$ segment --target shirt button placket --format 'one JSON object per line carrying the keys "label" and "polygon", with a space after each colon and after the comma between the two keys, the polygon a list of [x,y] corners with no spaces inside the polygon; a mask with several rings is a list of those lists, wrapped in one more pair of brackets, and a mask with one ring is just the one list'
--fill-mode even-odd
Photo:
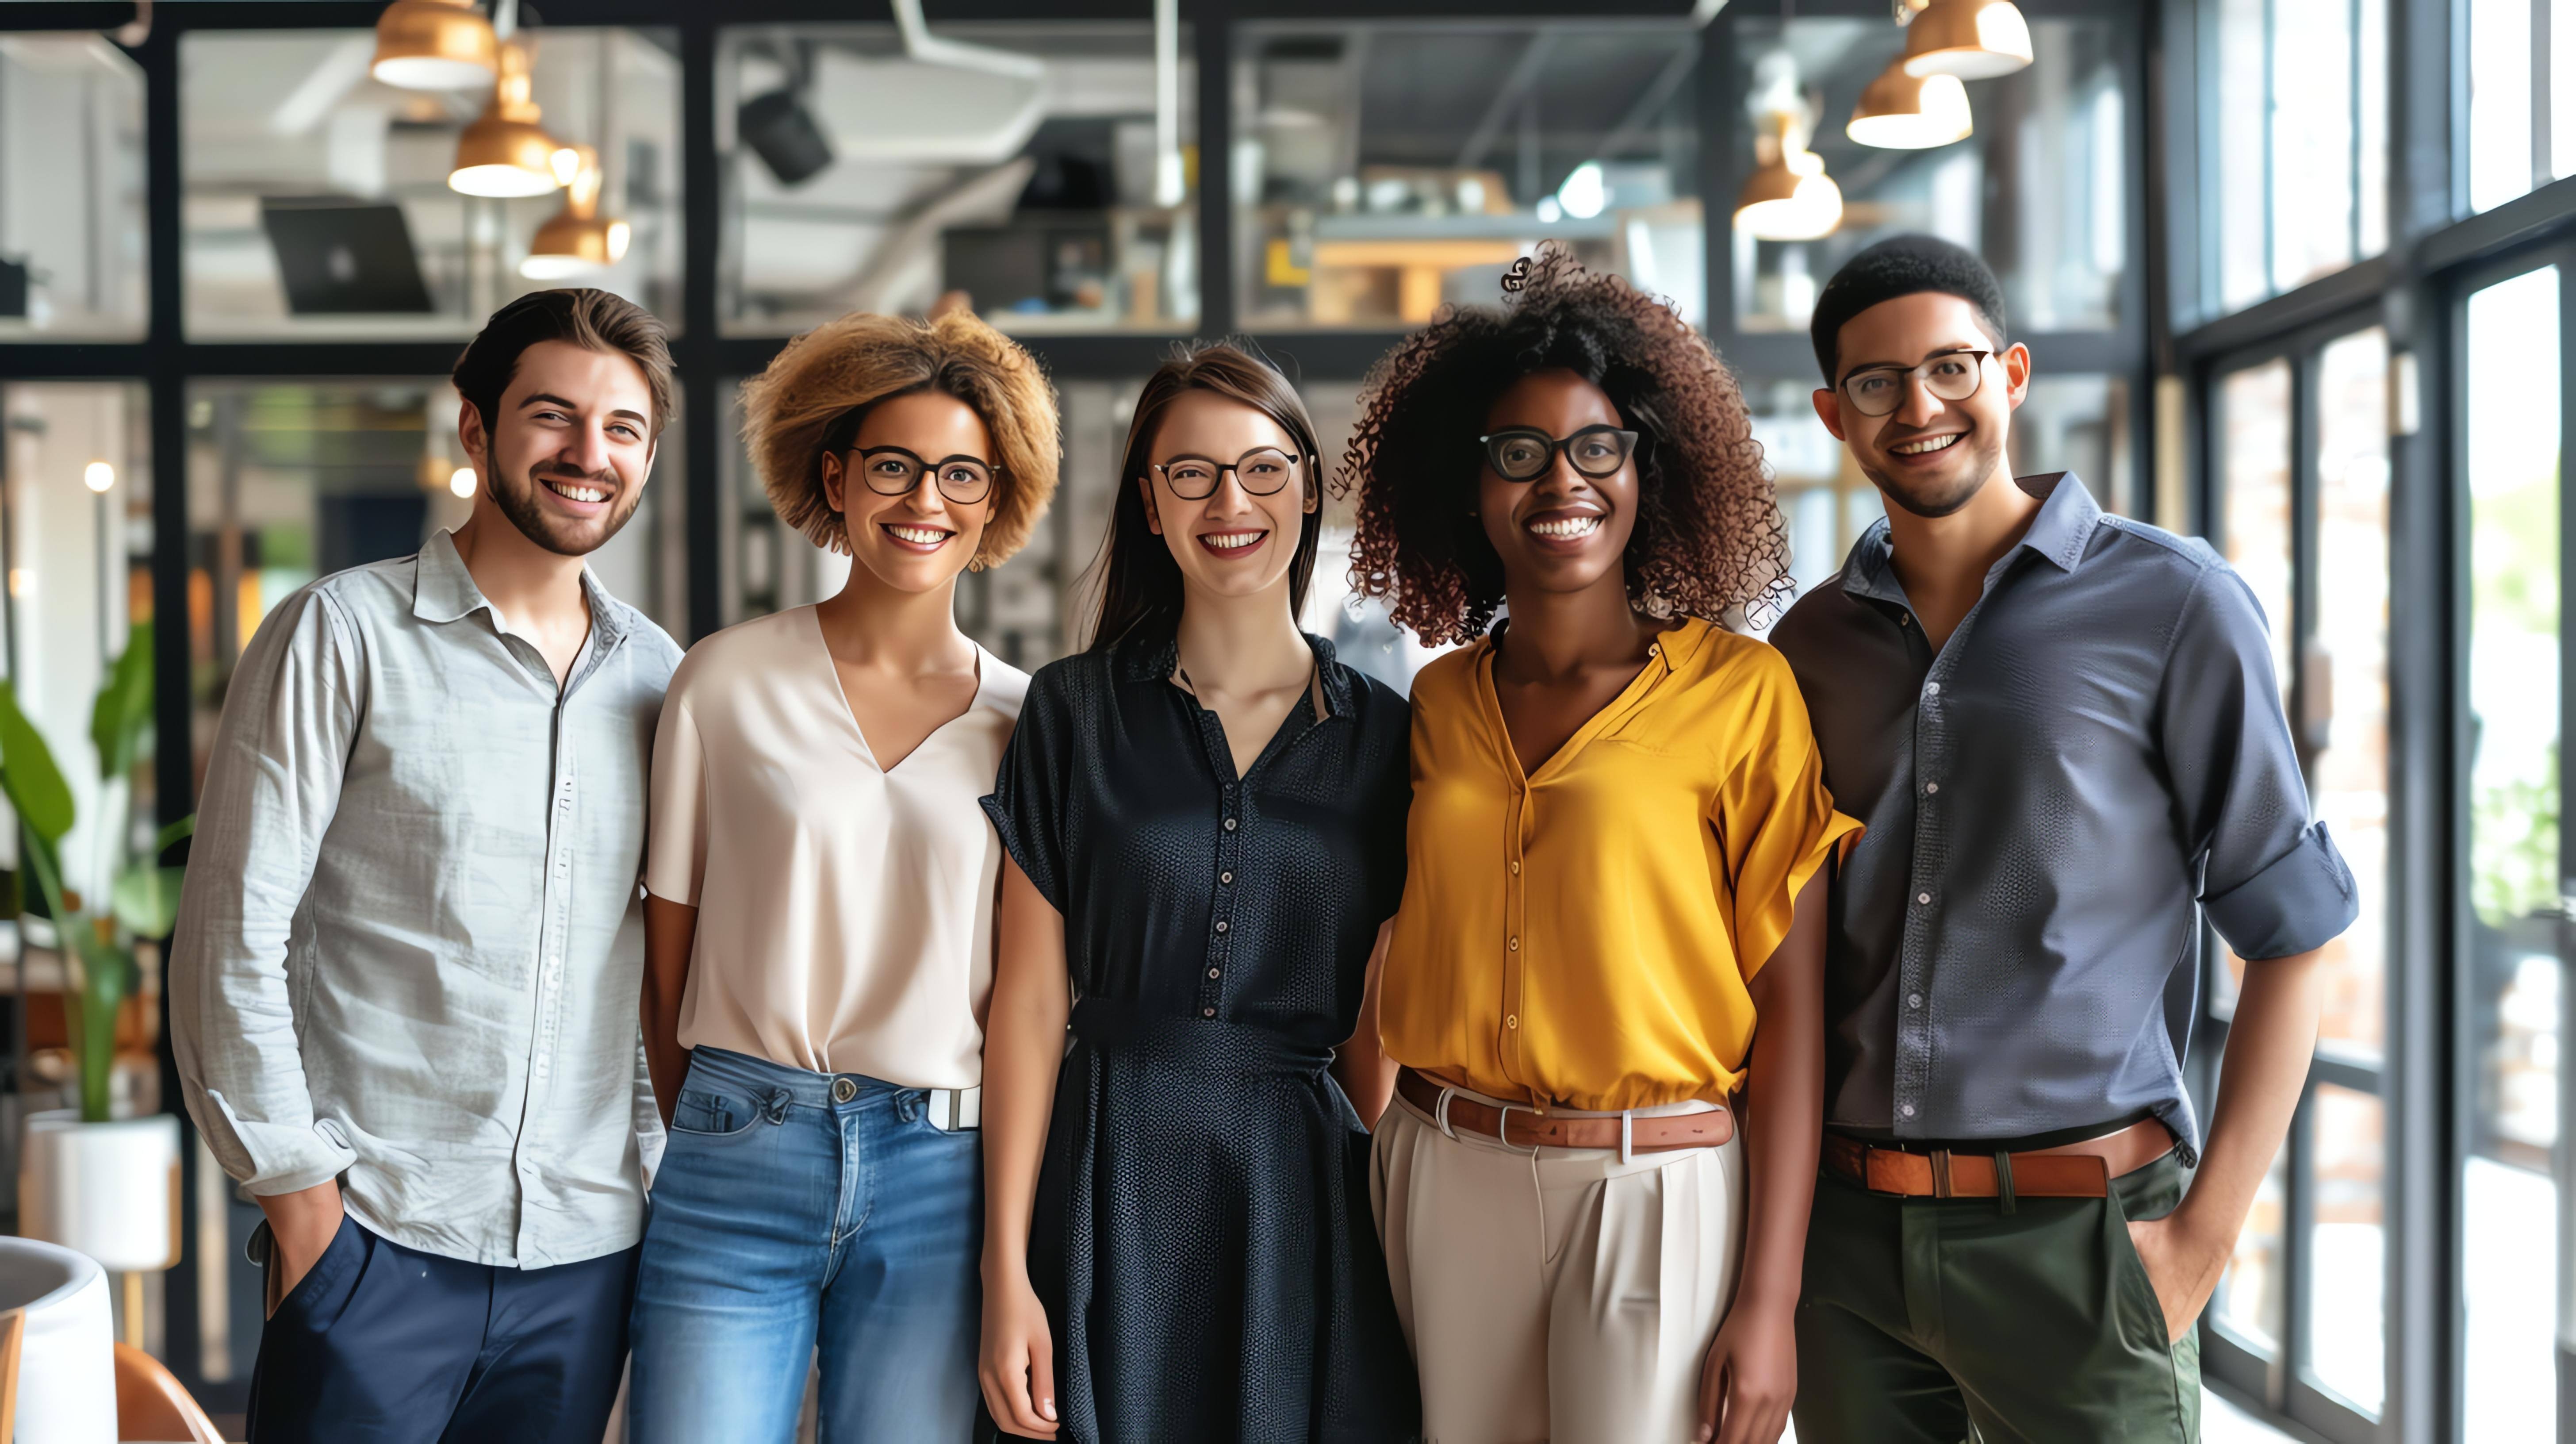
{"label": "shirt button placket", "polygon": [[1217,844],[1217,860],[1220,889],[1215,897],[1214,916],[1207,954],[1207,964],[1200,986],[1200,1017],[1209,1020],[1216,1018],[1222,998],[1222,983],[1231,937],[1231,912],[1236,894],[1232,890],[1236,868],[1240,862],[1241,786],[1238,782],[1225,784],[1221,790],[1221,826]]}

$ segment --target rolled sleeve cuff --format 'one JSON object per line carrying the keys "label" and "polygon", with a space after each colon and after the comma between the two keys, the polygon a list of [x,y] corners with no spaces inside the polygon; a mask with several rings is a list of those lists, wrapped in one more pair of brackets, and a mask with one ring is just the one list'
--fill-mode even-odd
{"label": "rolled sleeve cuff", "polygon": [[358,1161],[356,1152],[336,1137],[337,1130],[321,1120],[308,1127],[243,1121],[220,1095],[209,1091],[208,1098],[218,1108],[233,1134],[229,1142],[208,1137],[209,1146],[225,1169],[251,1197],[264,1197],[296,1192],[331,1181]]}
{"label": "rolled sleeve cuff", "polygon": [[2322,823],[2310,825],[2291,850],[2236,887],[2203,901],[2212,924],[2238,956],[2250,961],[2290,956],[2318,948],[2342,933],[2358,916],[2358,897],[2353,877]]}

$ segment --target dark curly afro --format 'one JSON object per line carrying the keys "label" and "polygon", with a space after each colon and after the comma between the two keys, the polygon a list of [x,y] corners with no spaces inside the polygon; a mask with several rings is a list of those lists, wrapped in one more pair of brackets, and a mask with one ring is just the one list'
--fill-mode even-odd
{"label": "dark curly afro", "polygon": [[1362,386],[1361,415],[1334,483],[1338,493],[1359,492],[1351,581],[1355,593],[1388,600],[1394,621],[1433,646],[1467,640],[1485,632],[1503,598],[1503,566],[1473,511],[1484,463],[1479,438],[1492,405],[1519,377],[1563,367],[1603,389],[1627,425],[1638,431],[1639,514],[1623,561],[1628,590],[1637,607],[1659,618],[1688,613],[1723,621],[1735,607],[1759,617],[1775,608],[1787,591],[1788,544],[1772,486],[1736,380],[1668,303],[1639,292],[1615,275],[1591,273],[1552,243],[1516,264],[1504,280],[1504,305],[1450,309],[1381,359]]}

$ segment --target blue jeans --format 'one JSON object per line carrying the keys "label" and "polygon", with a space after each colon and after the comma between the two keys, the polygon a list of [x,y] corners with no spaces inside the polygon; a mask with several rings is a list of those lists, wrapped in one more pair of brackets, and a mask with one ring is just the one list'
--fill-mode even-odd
{"label": "blue jeans", "polygon": [[925,1116],[926,1093],[853,1074],[815,1074],[711,1047],[694,1051],[652,1193],[633,1310],[630,1414],[635,1444],[789,1441],[801,1407],[809,1360],[819,1351],[819,1435],[826,1444],[963,1444],[970,1437],[979,1395],[976,1368],[980,1308],[981,1134],[938,1130]]}

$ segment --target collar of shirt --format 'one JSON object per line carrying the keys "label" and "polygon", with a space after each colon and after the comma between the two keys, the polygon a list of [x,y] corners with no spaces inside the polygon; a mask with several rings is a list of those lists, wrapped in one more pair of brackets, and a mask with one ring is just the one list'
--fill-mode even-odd
{"label": "collar of shirt", "polygon": [[[2014,558],[2026,550],[2071,573],[2079,567],[2104,513],[2076,474],[2070,471],[2014,478],[2015,484],[2043,501],[2020,542],[1993,566],[1986,579],[1988,587]],[[1892,566],[1891,524],[1883,517],[1867,528],[1851,549],[1842,570],[1842,587],[1850,595],[1911,608]]]}
{"label": "collar of shirt", "polygon": [[[482,593],[456,547],[451,530],[442,528],[421,548],[416,565],[413,616],[438,625],[457,621],[479,610],[490,614],[498,633],[514,635],[501,611]],[[588,651],[591,656],[604,656],[628,631],[621,609],[585,563],[579,576],[591,619],[592,634]]]}
{"label": "collar of shirt", "polygon": [[[1127,681],[1157,681],[1171,678],[1178,664],[1177,629],[1147,625],[1137,628],[1113,644],[1116,675]],[[1335,648],[1328,639],[1300,632],[1313,652],[1330,717],[1348,716],[1355,706],[1349,671],[1335,665]]]}

